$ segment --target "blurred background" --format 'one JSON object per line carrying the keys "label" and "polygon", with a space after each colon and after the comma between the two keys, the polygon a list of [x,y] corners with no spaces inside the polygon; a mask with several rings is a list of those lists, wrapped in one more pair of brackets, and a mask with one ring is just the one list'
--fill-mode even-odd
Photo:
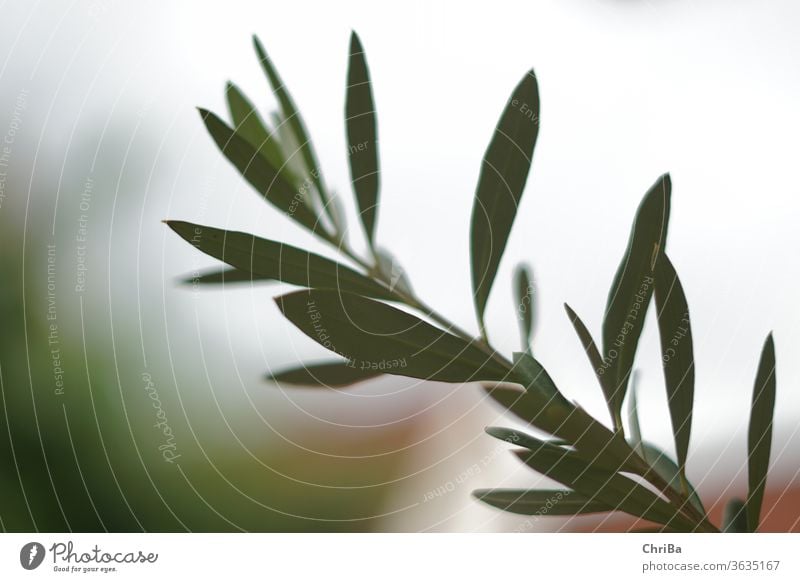
{"label": "blurred background", "polygon": [[[602,394],[561,306],[567,300],[598,335],[608,287],[624,248],[635,208],[647,188],[664,171],[673,175],[673,206],[669,250],[687,292],[693,320],[697,363],[696,409],[688,472],[709,507],[720,498],[746,494],[746,420],[759,352],[766,333],[775,330],[778,391],[766,529],[797,529],[800,512],[800,359],[798,187],[795,166],[800,156],[800,6],[788,1],[589,0],[477,3],[468,2],[338,3],[48,1],[0,3],[0,334],[0,529],[7,531],[451,531],[603,530],[620,525],[608,519],[533,520],[501,513],[474,502],[469,493],[479,487],[534,487],[545,482],[512,459],[505,446],[482,433],[487,424],[516,425],[483,397],[480,388],[385,377],[345,391],[285,388],[262,380],[265,373],[327,355],[282,318],[270,298],[290,288],[282,284],[194,289],[180,278],[216,263],[174,236],[160,221],[167,217],[251,232],[332,256],[328,250],[261,201],[215,148],[194,107],[224,112],[224,82],[235,80],[265,113],[276,106],[251,47],[251,34],[259,34],[304,115],[326,178],[347,203],[351,226],[357,224],[349,190],[343,112],[349,33],[357,29],[367,52],[378,114],[383,176],[377,239],[403,263],[418,294],[464,328],[474,331],[468,260],[469,217],[480,161],[506,98],[526,70],[535,67],[542,97],[542,128],[528,185],[487,311],[491,341],[508,353],[519,343],[509,276],[515,263],[527,260],[536,272],[536,353],[566,394],[603,419]],[[644,436],[672,452],[654,321],[650,320],[638,352]],[[350,238],[363,249],[360,231]]]}

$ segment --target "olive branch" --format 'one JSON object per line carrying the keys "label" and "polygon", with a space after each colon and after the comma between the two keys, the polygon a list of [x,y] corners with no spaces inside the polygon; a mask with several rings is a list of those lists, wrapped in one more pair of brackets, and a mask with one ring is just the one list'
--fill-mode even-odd
{"label": "olive branch", "polygon": [[[722,526],[712,524],[687,474],[695,384],[692,329],[684,290],[666,251],[672,185],[669,175],[660,176],[645,194],[633,220],[630,237],[609,291],[599,344],[570,305],[564,307],[596,375],[608,409],[610,428],[563,395],[543,365],[532,355],[533,291],[530,268],[519,264],[513,274],[522,348],[508,358],[492,346],[485,323],[485,310],[526,184],[539,131],[540,105],[538,81],[532,69],[522,77],[507,100],[483,158],[473,203],[470,233],[471,280],[478,334],[463,330],[416,295],[401,265],[375,241],[380,189],[379,143],[373,93],[365,54],[358,36],[352,33],[346,91],[345,122],[351,182],[368,253],[363,257],[350,246],[345,216],[339,197],[326,185],[307,129],[294,101],[258,39],[254,38],[255,51],[280,108],[266,121],[237,86],[229,82],[225,93],[232,124],[201,108],[201,119],[221,152],[261,197],[341,255],[343,263],[286,244],[243,233],[180,221],[165,221],[179,236],[228,266],[189,278],[196,285],[280,280],[301,289],[275,298],[278,308],[299,330],[340,357],[271,374],[268,379],[287,385],[343,388],[384,374],[455,383],[481,382],[491,399],[533,428],[550,435],[544,440],[514,429],[489,427],[487,434],[518,446],[514,453],[525,465],[563,485],[563,490],[480,490],[473,493],[480,501],[506,511],[536,516],[553,497],[546,515],[576,515],[620,511],[657,524],[659,531],[757,531],[769,462],[775,394],[775,356],[772,335],[767,336],[757,370],[748,437],[749,492],[745,500],[730,500]],[[642,438],[633,363],[650,304],[655,303],[665,383],[676,454],[675,460]]]}

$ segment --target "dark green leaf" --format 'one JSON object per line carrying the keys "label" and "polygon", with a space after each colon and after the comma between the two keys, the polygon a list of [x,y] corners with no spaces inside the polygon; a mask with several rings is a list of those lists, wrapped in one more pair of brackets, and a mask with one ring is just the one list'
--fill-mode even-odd
{"label": "dark green leaf", "polygon": [[272,167],[277,169],[287,181],[296,186],[298,181],[286,167],[286,161],[276,135],[271,133],[252,104],[236,85],[228,83],[226,91],[228,106],[236,133],[241,136],[263,156],[265,157]]}
{"label": "dark green leaf", "polygon": [[646,314],[653,292],[656,265],[666,243],[670,206],[671,182],[668,174],[659,178],[646,194],[637,211],[632,227],[627,249],[617,271],[609,294],[603,326],[604,363],[600,371],[602,375],[610,374],[613,388],[611,396],[615,426],[620,424],[621,410],[640,335],[642,331]]}
{"label": "dark green leaf", "polygon": [[301,193],[290,184],[291,177],[282,171],[273,167],[249,142],[235,132],[213,113],[203,109],[198,109],[209,132],[225,156],[261,195],[280,210],[313,232],[331,240],[329,233],[325,232],[317,217],[310,208],[305,205]]}
{"label": "dark green leaf", "polygon": [[643,468],[635,453],[620,436],[610,431],[581,408],[564,402],[559,398],[549,398],[543,395],[537,390],[522,390],[510,384],[483,387],[494,400],[526,422],[537,428],[564,440],[580,451],[581,455],[591,458],[599,457],[605,465],[640,474]]}
{"label": "dark green leaf", "polygon": [[248,233],[228,231],[181,221],[167,221],[168,225],[185,240],[203,252],[225,262],[233,267],[262,277],[274,279],[299,286],[342,290],[383,299],[391,299],[392,295],[385,287],[349,268],[331,260],[285,244],[260,238]]}
{"label": "dark green leaf", "polygon": [[748,533],[747,515],[745,503],[739,499],[733,498],[726,504],[723,515],[723,526],[722,531],[726,533]]}
{"label": "dark green leaf", "polygon": [[570,409],[575,406],[568,401],[558,389],[548,372],[530,353],[524,352],[514,352],[513,357],[515,375],[527,390],[536,390],[545,399],[559,403],[566,409]]}
{"label": "dark green leaf", "polygon": [[486,380],[502,380],[509,370],[473,344],[439,329],[410,314],[385,304],[352,294],[333,291],[307,290],[276,297],[276,303],[286,317],[311,339],[360,366],[364,363],[381,366],[383,373],[448,382],[462,382]]}
{"label": "dark green leaf", "polygon": [[278,101],[283,117],[287,122],[297,140],[305,167],[308,175],[301,176],[304,180],[314,184],[316,190],[320,197],[320,204],[327,212],[331,220],[335,221],[330,205],[327,193],[322,181],[322,176],[313,146],[302,118],[286,86],[281,79],[258,38],[254,35],[253,40],[256,54]]}
{"label": "dark green leaf", "polygon": [[681,283],[673,266],[666,253],[662,254],[657,266],[655,289],[655,297],[662,354],[662,360],[669,408],[676,448],[678,464],[684,474],[689,445],[692,421],[695,374],[692,333],[688,307]]}
{"label": "dark green leaf", "polygon": [[505,511],[524,515],[557,516],[579,515],[612,511],[615,509],[598,501],[593,501],[573,491],[567,490],[524,490],[502,489],[484,489],[474,491],[473,495],[479,500],[492,506]]}
{"label": "dark green leaf", "polygon": [[[681,494],[682,486],[682,476],[677,464],[662,451],[653,445],[645,442],[641,446],[642,454],[644,458],[653,468],[658,475],[675,491]],[[700,498],[696,491],[686,479],[686,484],[689,502],[702,514],[705,515],[705,511]]]}
{"label": "dark green leaf", "polygon": [[688,522],[665,501],[649,490],[623,475],[591,466],[589,462],[572,451],[542,442],[538,449],[515,451],[519,458],[539,473],[551,478],[583,495],[591,501],[596,501],[613,508],[651,521],[685,529],[691,529],[692,523]]}
{"label": "dark green leaf", "polygon": [[300,148],[296,137],[292,131],[290,126],[280,112],[273,112],[271,116],[275,129],[273,133],[273,139],[277,138],[283,163],[283,173],[292,176],[298,176],[303,178],[296,178],[294,183],[299,194],[306,206],[316,214],[319,214],[319,201],[314,189],[312,180],[308,176],[308,170],[299,152]]}
{"label": "dark green leaf", "polygon": [[484,311],[516,214],[531,165],[533,151],[539,129],[539,96],[536,78],[532,70],[527,73],[514,90],[499,121],[483,159],[472,212],[471,227],[471,265],[473,297],[479,322],[483,331]]}
{"label": "dark green leaf", "polygon": [[771,332],[766,340],[762,351],[753,394],[748,435],[748,472],[747,521],[749,531],[756,532],[758,527],[768,471],[771,448],[776,387],[774,342]]}
{"label": "dark green leaf", "polygon": [[515,269],[514,278],[515,302],[517,309],[517,316],[519,321],[522,345],[522,350],[529,350],[531,345],[535,304],[534,303],[534,289],[532,285],[530,271],[526,266],[521,264]]}
{"label": "dark green leaf", "polygon": [[283,384],[311,387],[334,387],[338,388],[350,386],[382,375],[382,371],[378,369],[372,369],[372,367],[345,361],[346,362],[332,362],[306,365],[301,367],[284,370],[267,376],[265,379]]}
{"label": "dark green leaf", "polygon": [[221,269],[214,269],[184,277],[181,282],[185,284],[189,284],[193,285],[200,284],[225,284],[245,282],[268,281],[274,281],[274,278],[255,274],[234,268],[223,268]]}
{"label": "dark green leaf", "polygon": [[642,446],[642,439],[637,400],[638,380],[638,372],[634,371],[632,374],[631,387],[628,396],[628,407],[629,441],[634,450],[644,457]]}
{"label": "dark green leaf", "polygon": [[486,433],[497,439],[531,450],[538,450],[542,442],[555,446],[564,446],[591,466],[613,472],[629,469],[621,463],[608,453],[593,451],[588,453],[583,449],[577,449],[564,439],[548,439],[544,441],[517,430],[508,428],[490,426],[485,429]]}
{"label": "dark green leaf", "polygon": [[353,32],[351,36],[345,111],[348,153],[352,184],[355,192],[361,219],[370,245],[374,245],[374,235],[377,212],[380,181],[376,115],[371,86],[369,72],[363,48],[357,34]]}
{"label": "dark green leaf", "polygon": [[616,422],[614,406],[614,396],[615,386],[612,378],[610,374],[605,373],[604,364],[596,343],[583,322],[580,318],[569,305],[565,303],[564,306],[568,316],[579,338],[588,357],[602,390],[613,422]]}

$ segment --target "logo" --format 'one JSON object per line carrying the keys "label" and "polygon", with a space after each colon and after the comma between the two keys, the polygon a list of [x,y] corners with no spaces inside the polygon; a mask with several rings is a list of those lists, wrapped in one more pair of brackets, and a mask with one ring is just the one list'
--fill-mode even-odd
{"label": "logo", "polygon": [[20,552],[20,562],[23,568],[27,570],[33,570],[40,566],[45,557],[45,549],[42,544],[35,542],[30,542],[23,546]]}

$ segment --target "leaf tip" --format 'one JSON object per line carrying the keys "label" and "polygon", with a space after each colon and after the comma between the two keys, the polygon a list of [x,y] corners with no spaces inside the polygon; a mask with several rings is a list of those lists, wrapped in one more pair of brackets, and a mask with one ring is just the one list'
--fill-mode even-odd
{"label": "leaf tip", "polygon": [[257,34],[252,34],[252,40],[254,48],[258,55],[263,61],[263,56],[265,56],[265,52],[262,44]]}

